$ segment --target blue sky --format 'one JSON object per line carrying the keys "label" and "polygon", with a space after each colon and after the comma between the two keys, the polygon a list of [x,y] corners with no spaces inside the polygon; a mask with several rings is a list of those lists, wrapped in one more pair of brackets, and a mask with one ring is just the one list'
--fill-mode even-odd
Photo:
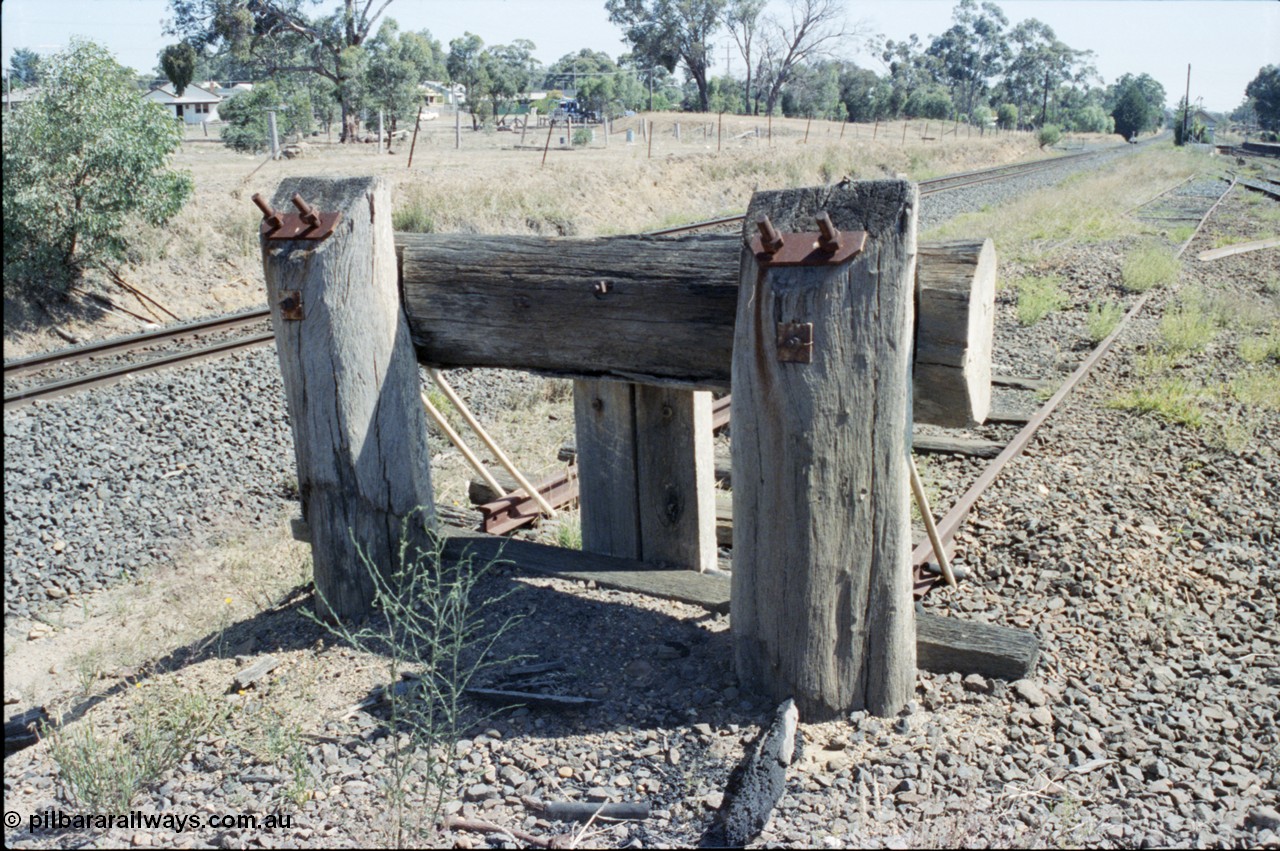
{"label": "blue sky", "polygon": [[[1233,109],[1243,98],[1243,89],[1263,65],[1280,62],[1280,3],[1275,0],[1004,0],[999,3],[1012,23],[1032,16],[1050,25],[1062,41],[1075,48],[1094,50],[1097,68],[1108,83],[1125,72],[1148,72],[1163,84],[1173,105],[1184,89],[1188,62],[1192,67],[1192,99],[1201,98],[1208,109]],[[427,29],[444,44],[470,30],[489,43],[505,43],[525,37],[537,45],[536,56],[546,63],[586,46],[616,56],[627,49],[617,28],[608,22],[603,0],[394,0],[386,13],[407,29]],[[0,34],[5,68],[14,49],[22,46],[44,54],[58,51],[74,34],[92,38],[115,52],[119,62],[144,72],[154,68],[159,51],[171,40],[162,34],[162,20],[169,14],[167,0],[2,0]],[[897,39],[915,33],[924,38],[949,27],[953,0],[851,0],[847,3],[849,23],[864,22],[873,30]],[[848,46],[845,54],[868,67],[882,71],[878,62]],[[723,71],[727,38],[722,36],[716,52],[716,74]],[[729,70],[742,73],[742,59],[730,50]],[[771,0],[771,11],[785,12],[785,0]],[[319,9],[334,8],[337,0],[324,0]]]}

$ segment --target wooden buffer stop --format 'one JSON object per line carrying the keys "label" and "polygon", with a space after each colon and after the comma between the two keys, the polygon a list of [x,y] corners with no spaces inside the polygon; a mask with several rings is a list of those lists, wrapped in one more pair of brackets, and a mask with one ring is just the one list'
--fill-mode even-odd
{"label": "wooden buffer stop", "polygon": [[[736,669],[745,687],[795,702],[810,721],[861,708],[883,715],[898,711],[913,691],[916,666],[1013,678],[1028,674],[1038,653],[1035,637],[1022,631],[917,613],[912,596],[908,470],[913,420],[956,426],[983,421],[989,406],[995,262],[990,240],[917,246],[917,188],[903,179],[755,193],[742,235],[589,239],[392,233],[390,192],[382,179],[286,179],[274,196],[276,210],[294,200],[311,233],[282,212],[263,222],[264,271],[294,435],[299,487],[313,547],[316,586],[337,617],[365,614],[370,592],[356,544],[378,564],[391,564],[403,518],[422,506],[427,531],[436,531],[418,368],[503,367],[573,379],[584,552],[502,539],[503,556],[522,566],[687,600],[730,612]],[[731,578],[716,570],[712,421],[713,392],[732,389],[733,559]],[[484,554],[499,545],[471,532],[466,544]],[[333,234],[313,239],[327,222]]]}

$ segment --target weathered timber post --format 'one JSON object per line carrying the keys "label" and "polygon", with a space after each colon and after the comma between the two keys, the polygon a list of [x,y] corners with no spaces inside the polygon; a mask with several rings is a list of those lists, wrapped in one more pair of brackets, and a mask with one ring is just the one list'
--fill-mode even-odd
{"label": "weathered timber post", "polygon": [[913,373],[914,419],[951,427],[965,427],[985,421],[990,410],[992,349],[997,258],[992,239],[921,243],[916,277],[918,317]]}
{"label": "weathered timber post", "polygon": [[318,212],[342,214],[332,235],[320,241],[262,238],[264,276],[294,439],[298,483],[305,520],[310,528],[316,586],[334,616],[346,618],[368,613],[374,588],[360,554],[381,570],[396,567],[402,522],[421,507],[424,524],[434,528],[435,520],[425,417],[419,398],[418,366],[400,303],[388,184],[383,178],[291,178],[282,182],[272,203],[287,227],[296,216],[282,215],[296,194]]}
{"label": "weathered timber post", "polygon": [[715,567],[717,555],[715,534],[714,461],[711,420],[711,393],[607,380],[575,380],[575,421],[583,551],[702,571]]}
{"label": "weathered timber post", "polygon": [[858,230],[867,232],[866,248],[849,262],[837,265],[770,267],[747,248],[743,249],[732,370],[734,544],[731,613],[736,669],[744,684],[779,699],[794,697],[805,719],[816,720],[863,707],[880,716],[895,713],[912,694],[916,669],[916,635],[911,591],[908,468],[911,422],[911,361],[918,192],[912,183],[890,180],[831,187],[755,193],[746,218],[749,230],[766,214],[787,241],[787,232],[813,232],[815,216],[825,211],[847,240]]}

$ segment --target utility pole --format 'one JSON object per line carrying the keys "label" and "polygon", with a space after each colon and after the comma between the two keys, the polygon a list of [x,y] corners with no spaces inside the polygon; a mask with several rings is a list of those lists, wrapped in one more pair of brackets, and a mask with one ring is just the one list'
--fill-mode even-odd
{"label": "utility pole", "polygon": [[1047,69],[1045,73],[1044,90],[1042,105],[1042,111],[1039,124],[1042,128],[1045,124],[1047,115],[1047,101],[1049,89],[1050,71]]}
{"label": "utility pole", "polygon": [[1189,109],[1190,104],[1189,99],[1189,87],[1191,72],[1191,65],[1189,62],[1187,74],[1186,91],[1184,97],[1184,112],[1182,124],[1182,135],[1181,133],[1182,144],[1186,144],[1187,140]]}

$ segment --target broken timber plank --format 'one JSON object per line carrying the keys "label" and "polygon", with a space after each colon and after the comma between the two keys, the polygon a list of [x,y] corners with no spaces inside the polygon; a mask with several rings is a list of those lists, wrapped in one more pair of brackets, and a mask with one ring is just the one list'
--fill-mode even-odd
{"label": "broken timber plank", "polygon": [[1199,261],[1210,261],[1226,257],[1274,247],[1280,247],[1280,237],[1270,237],[1268,238],[1240,243],[1201,252],[1198,256]]}

